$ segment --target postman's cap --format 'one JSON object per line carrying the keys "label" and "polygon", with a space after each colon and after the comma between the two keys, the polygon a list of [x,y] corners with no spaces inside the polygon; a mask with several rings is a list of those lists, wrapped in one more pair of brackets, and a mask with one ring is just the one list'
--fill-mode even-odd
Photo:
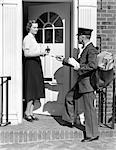
{"label": "postman's cap", "polygon": [[77,33],[78,36],[83,35],[91,35],[91,34],[93,30],[94,29],[82,28],[78,28],[78,35]]}

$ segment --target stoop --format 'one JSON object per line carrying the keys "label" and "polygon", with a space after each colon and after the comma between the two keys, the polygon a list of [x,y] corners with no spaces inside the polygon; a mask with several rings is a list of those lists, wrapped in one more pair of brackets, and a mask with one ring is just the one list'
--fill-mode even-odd
{"label": "stoop", "polygon": [[[47,116],[39,115],[39,121],[28,122],[24,120],[23,119],[23,123],[18,125],[10,125],[2,127],[0,127],[0,145],[7,144],[24,143],[40,142],[45,141],[53,141],[60,140],[77,139],[82,139],[83,137],[83,132],[75,127],[74,128],[66,127],[68,126],[63,126],[59,124],[58,119],[57,120],[50,116]],[[99,127],[100,137],[116,137],[116,129],[111,129],[107,127]]]}

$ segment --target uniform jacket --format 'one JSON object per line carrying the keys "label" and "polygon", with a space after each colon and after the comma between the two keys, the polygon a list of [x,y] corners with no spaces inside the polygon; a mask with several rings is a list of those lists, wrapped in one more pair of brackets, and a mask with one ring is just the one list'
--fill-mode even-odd
{"label": "uniform jacket", "polygon": [[[75,88],[79,87],[78,88],[78,93],[85,93],[89,92],[94,91],[93,86],[92,88],[91,79],[90,81],[92,73],[97,69],[97,57],[98,51],[94,46],[92,43],[90,43],[83,49],[83,53],[82,51],[80,58],[76,60],[80,63],[80,67],[77,71],[77,83],[75,84]],[[67,59],[64,59],[63,62],[64,66],[65,65],[69,64],[67,63]],[[78,87],[77,85],[78,83]]]}

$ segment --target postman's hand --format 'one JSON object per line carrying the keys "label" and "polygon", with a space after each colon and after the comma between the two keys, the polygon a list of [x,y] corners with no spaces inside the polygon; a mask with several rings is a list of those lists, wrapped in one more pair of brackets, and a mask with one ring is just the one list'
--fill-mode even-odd
{"label": "postman's hand", "polygon": [[55,56],[58,61],[63,61],[64,57],[60,55],[58,56],[59,55]]}
{"label": "postman's hand", "polygon": [[80,64],[72,57],[68,59],[68,63],[74,67],[74,68],[72,69],[77,70],[80,68]]}
{"label": "postman's hand", "polygon": [[78,70],[80,68],[80,64],[78,63],[79,64],[75,65],[73,69],[76,70]]}

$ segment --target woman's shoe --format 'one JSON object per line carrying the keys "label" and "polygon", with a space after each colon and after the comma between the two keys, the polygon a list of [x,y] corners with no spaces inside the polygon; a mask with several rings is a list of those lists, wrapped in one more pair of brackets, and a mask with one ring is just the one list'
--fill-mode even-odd
{"label": "woman's shoe", "polygon": [[26,115],[25,113],[24,118],[24,119],[30,122],[34,121],[33,120],[31,115]]}
{"label": "woman's shoe", "polygon": [[38,120],[40,119],[34,115],[31,115],[32,119],[33,120],[39,121]]}

